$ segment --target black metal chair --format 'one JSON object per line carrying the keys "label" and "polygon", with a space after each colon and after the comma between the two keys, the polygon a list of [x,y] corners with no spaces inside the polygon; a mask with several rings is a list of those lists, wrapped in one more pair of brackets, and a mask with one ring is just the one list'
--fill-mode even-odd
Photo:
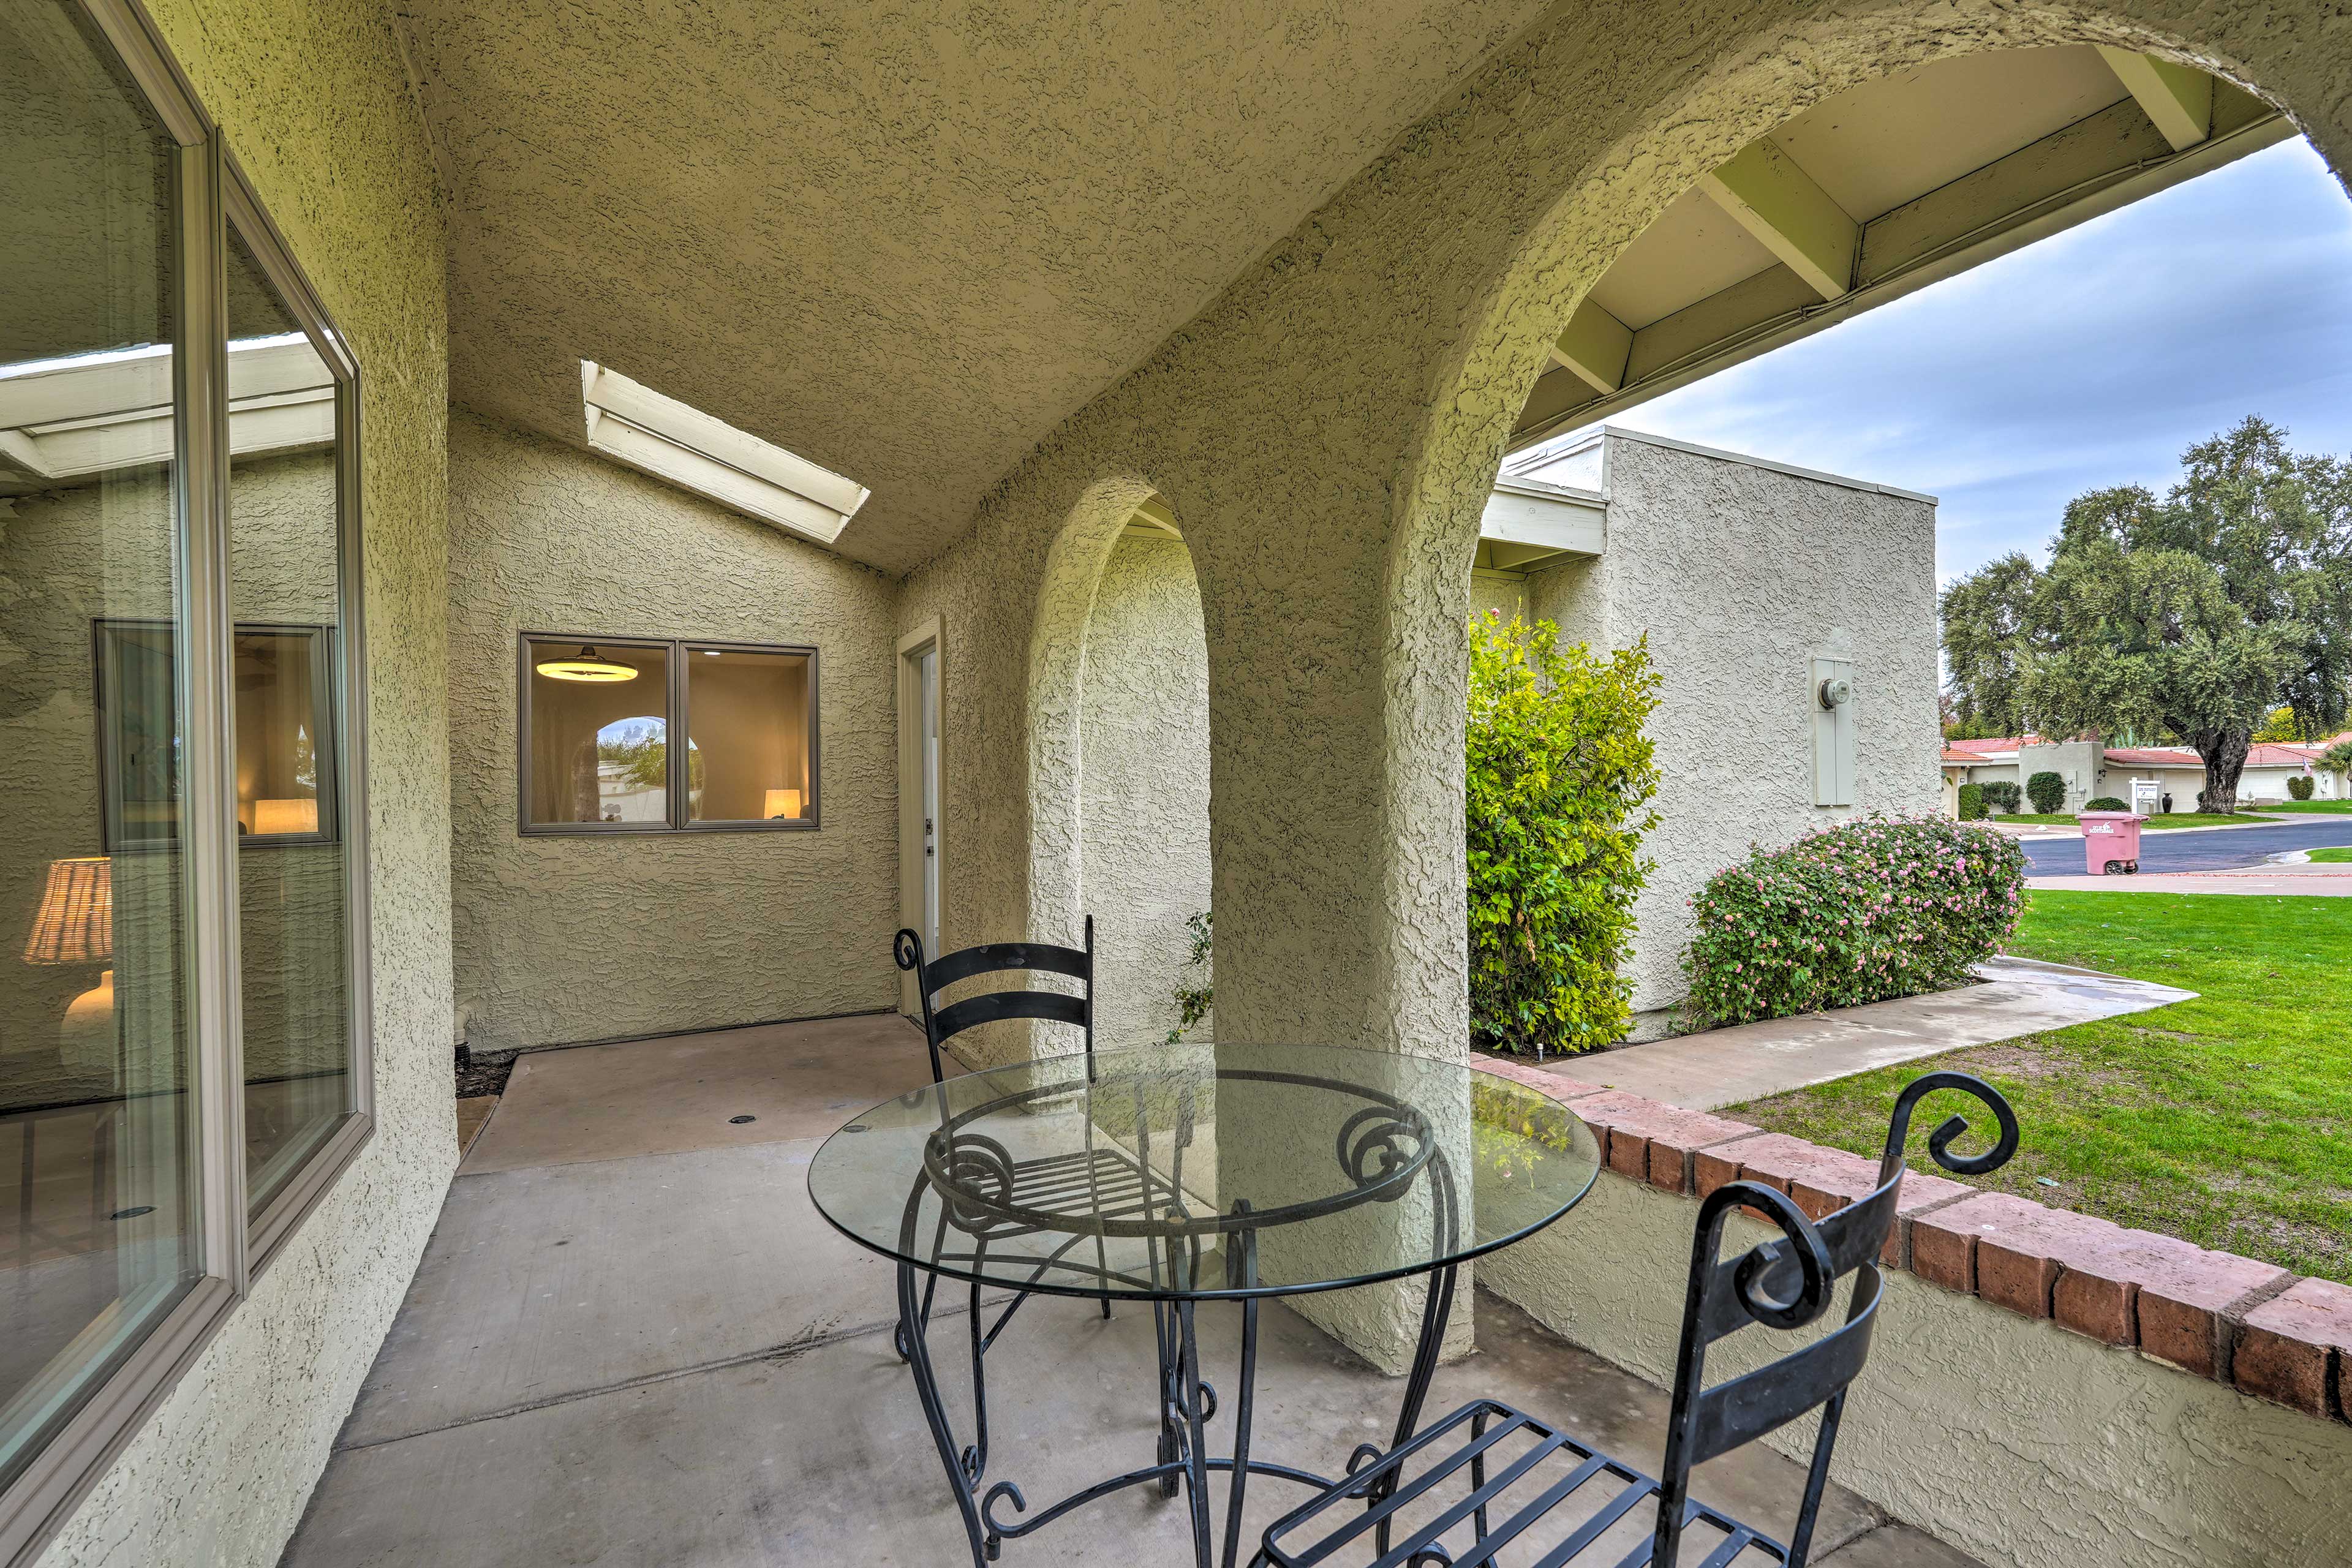
{"label": "black metal chair", "polygon": [[[1072,1025],[1081,1029],[1091,1079],[1094,1050],[1094,924],[1091,915],[1085,917],[1083,949],[1033,942],[982,944],[927,960],[919,933],[902,928],[894,937],[894,957],[899,970],[915,973],[934,1083],[943,1081],[941,1049],[951,1037],[986,1023],[1025,1017]],[[1076,979],[1081,988],[1076,995],[1054,990],[1013,989],[973,995],[940,1008],[935,999],[950,986],[978,975],[1008,972],[1047,973]]]}
{"label": "black metal chair", "polygon": [[[902,928],[893,940],[898,968],[914,973],[935,1086],[945,1081],[941,1049],[951,1037],[986,1023],[1028,1018],[1076,1026],[1081,1033],[1088,1081],[1094,1079],[1094,921],[1085,919],[1083,949],[1035,942],[986,943],[928,960],[919,933]],[[1150,1178],[1140,1163],[1115,1146],[1090,1147],[1079,1153],[1025,1161],[1014,1159],[991,1139],[967,1137],[957,1157],[987,1168],[979,1173],[1012,1206],[1048,1215],[1063,1208],[1114,1215],[1140,1215],[1148,1205]],[[1018,1291],[992,1325],[983,1325],[977,1281],[971,1287],[970,1318],[978,1440],[962,1456],[963,1468],[974,1481],[984,1471],[988,1451],[984,1356],[1031,1292]],[[975,976],[1014,972],[1064,975],[1080,983],[1078,992],[1021,988],[985,992],[940,1006],[937,998],[948,988]],[[958,1219],[952,1204],[942,1203],[932,1248],[943,1258],[949,1226]],[[1060,1251],[1038,1266],[1033,1280],[1062,1268],[1063,1257],[1085,1237],[1075,1231]],[[919,1321],[928,1330],[940,1276],[930,1271],[923,1291]],[[1108,1263],[1102,1234],[1093,1232],[1097,1276],[1108,1278]],[[974,1234],[974,1249],[1005,1239],[1011,1233],[997,1227]],[[911,1355],[903,1322],[893,1338],[901,1360]],[[1112,1316],[1108,1289],[1100,1294],[1101,1316]]]}
{"label": "black metal chair", "polygon": [[[1367,1444],[1350,1458],[1349,1477],[1271,1526],[1255,1563],[1293,1568],[1375,1562],[1404,1568],[1478,1568],[1510,1548],[1512,1563],[1548,1568],[1603,1561],[1623,1568],[1675,1568],[1687,1533],[1704,1535],[1702,1568],[1759,1561],[1804,1568],[1849,1384],[1864,1366],[1883,1289],[1877,1260],[1896,1217],[1911,1113],[1935,1089],[1960,1089],[1985,1103],[2000,1123],[1996,1147],[1978,1156],[1953,1155],[1948,1146],[1968,1126],[1955,1115],[1930,1132],[1929,1152],[1945,1169],[1975,1175],[1999,1168],[2018,1147],[2014,1111],[1995,1089],[1966,1073],[1934,1072],[1908,1084],[1895,1103],[1874,1191],[1815,1223],[1785,1194],[1757,1183],[1734,1181],[1707,1196],[1697,1218],[1662,1479],[1589,1447],[1551,1425],[1492,1399],[1470,1403],[1387,1453]],[[1786,1544],[1689,1496],[1692,1467],[1763,1436],[1819,1407],[1823,1411],[1795,1526]],[[1820,1319],[1844,1277],[1854,1279],[1844,1322],[1825,1334],[1751,1371],[1706,1386],[1704,1371],[1710,1346],[1752,1325],[1791,1331]],[[1736,1258],[1717,1258],[1726,1220],[1740,1207],[1760,1212],[1783,1234]],[[1655,1528],[1628,1542],[1633,1510],[1655,1500]]]}

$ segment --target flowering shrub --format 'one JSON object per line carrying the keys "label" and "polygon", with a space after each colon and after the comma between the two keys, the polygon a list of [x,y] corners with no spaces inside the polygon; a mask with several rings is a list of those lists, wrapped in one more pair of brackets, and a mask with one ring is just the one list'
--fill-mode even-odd
{"label": "flowering shrub", "polygon": [[2016,841],[1997,832],[1934,816],[1901,819],[1874,816],[1812,834],[1784,848],[1752,851],[1748,860],[1717,875],[1692,902],[1698,928],[1684,963],[1692,984],[1686,1008],[1697,1026],[1739,1023],[1920,994],[1964,983],[1973,964],[1992,954],[2015,924],[2021,903],[2025,856]]}

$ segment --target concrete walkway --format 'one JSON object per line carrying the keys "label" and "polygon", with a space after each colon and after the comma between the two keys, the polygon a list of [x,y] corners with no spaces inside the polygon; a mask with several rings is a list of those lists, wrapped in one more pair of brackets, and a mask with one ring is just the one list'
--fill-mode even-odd
{"label": "concrete walkway", "polygon": [[2093,877],[2085,875],[2033,877],[2028,880],[2031,889],[2116,893],[2158,893],[2332,897],[2352,896],[2352,864],[2302,864],[2285,863],[2220,870]]}
{"label": "concrete walkway", "polygon": [[[825,1568],[851,1564],[955,1568],[968,1552],[907,1373],[892,1351],[893,1271],[828,1228],[811,1205],[804,1179],[821,1131],[928,1078],[919,1035],[895,1019],[872,1017],[526,1056],[454,1184],[428,1251],[314,1495],[282,1568]],[[990,1360],[993,1423],[990,1479],[1016,1479],[1034,1506],[1153,1457],[1156,1436],[1150,1312],[1127,1305],[1105,1323],[1089,1302],[1040,1297],[1025,1305]],[[1482,1393],[1520,1404],[1647,1468],[1659,1462],[1666,1395],[1551,1335],[1496,1298],[1475,1300],[1478,1355],[1441,1371],[1427,1408],[1439,1415]],[[1337,1474],[1357,1441],[1383,1440],[1401,1390],[1280,1304],[1264,1310],[1255,1452]],[[1003,1549],[1003,1563],[1156,1568],[1192,1561],[1184,1507],[1134,1490],[1101,1501]],[[1973,1568],[1969,1560],[1832,1486],[1821,1517],[1817,1563],[1827,1568]],[[1799,1465],[1754,1446],[1701,1468],[1701,1493],[1783,1534],[1804,1481]],[[956,1372],[964,1297],[946,1290],[933,1332],[956,1419],[968,1428],[967,1395]],[[1202,1354],[1219,1382],[1232,1379],[1236,1312],[1202,1311]],[[1299,1500],[1296,1488],[1270,1479],[1253,1486],[1245,1541]],[[1230,1442],[1230,1415],[1210,1426],[1216,1451]],[[1680,1279],[1657,1281],[1657,1300],[1679,1301]]]}
{"label": "concrete walkway", "polygon": [[1695,1110],[1713,1110],[1967,1047],[2158,1007],[2193,997],[2195,993],[2071,967],[2002,956],[1979,967],[1983,983],[1936,994],[1736,1026],[1541,1064],[1571,1077]]}

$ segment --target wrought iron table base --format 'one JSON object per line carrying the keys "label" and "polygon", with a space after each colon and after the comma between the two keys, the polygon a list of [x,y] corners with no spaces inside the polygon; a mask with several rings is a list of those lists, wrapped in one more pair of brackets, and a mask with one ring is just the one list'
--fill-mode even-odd
{"label": "wrought iron table base", "polygon": [[[1195,1568],[1234,1568],[1239,1562],[1247,1478],[1261,1474],[1321,1490],[1334,1484],[1331,1478],[1250,1456],[1260,1305],[1258,1298],[1241,1298],[1242,1331],[1231,1455],[1207,1454],[1205,1427],[1222,1410],[1218,1394],[1202,1378],[1193,1300],[1153,1301],[1160,1421],[1159,1462],[1093,1484],[1033,1514],[1018,1484],[1003,1479],[979,1492],[987,1467],[987,1403],[984,1358],[997,1331],[982,1331],[976,1284],[971,1307],[975,1442],[959,1450],[927,1342],[929,1291],[918,1289],[915,1266],[903,1260],[897,1268],[900,1321],[897,1335],[970,1542],[975,1567],[997,1561],[1003,1542],[1027,1536],[1087,1504],[1127,1489],[1158,1482],[1164,1498],[1185,1493],[1191,1515]],[[1426,1291],[1418,1343],[1395,1429],[1394,1445],[1413,1436],[1437,1365],[1455,1288],[1457,1268],[1450,1265],[1436,1270]],[[1221,1553],[1213,1538],[1208,1478],[1214,1471],[1230,1475]],[[1366,1444],[1350,1457],[1349,1468],[1381,1448]],[[1021,1518],[1000,1520],[994,1511],[1002,1502]]]}

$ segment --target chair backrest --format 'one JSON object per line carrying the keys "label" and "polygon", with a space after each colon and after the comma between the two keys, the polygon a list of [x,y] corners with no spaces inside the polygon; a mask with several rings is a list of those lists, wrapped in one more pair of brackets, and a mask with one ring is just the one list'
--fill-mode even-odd
{"label": "chair backrest", "polygon": [[[1954,1155],[1948,1147],[1969,1125],[1960,1115],[1950,1116],[1929,1133],[1928,1149],[1938,1165],[1960,1174],[1982,1174],[2004,1165],[2019,1145],[2015,1112],[1997,1090],[1969,1074],[1938,1070],[1907,1084],[1894,1107],[1874,1190],[1815,1223],[1785,1194],[1757,1183],[1738,1180],[1717,1190],[1702,1203],[1694,1245],[1665,1457],[1653,1568],[1675,1568],[1681,1533],[1691,1521],[1688,1497],[1690,1468],[1822,1407],[1822,1418],[1798,1521],[1789,1542],[1790,1568],[1803,1568],[1848,1386],[1865,1364],[1883,1286],[1877,1262],[1895,1221],[1912,1113],[1921,1099],[1939,1089],[1971,1094],[1991,1111],[2000,1129],[1995,1147],[1979,1156]],[[1704,1367],[1710,1345],[1751,1325],[1790,1331],[1811,1324],[1827,1310],[1838,1281],[1851,1274],[1854,1283],[1844,1322],[1832,1331],[1743,1374],[1706,1386]],[[1783,1233],[1736,1258],[1718,1259],[1721,1232],[1732,1211],[1759,1210]]]}
{"label": "chair backrest", "polygon": [[[1077,1026],[1083,1032],[1089,1081],[1094,1077],[1094,923],[1090,914],[1084,921],[1084,947],[1079,949],[1034,942],[985,943],[927,960],[919,934],[903,928],[894,937],[894,956],[898,969],[914,973],[935,1083],[944,1079],[940,1048],[950,1037],[983,1023],[1013,1018],[1033,1018]],[[1049,973],[1077,979],[1079,993],[1021,988],[974,994],[942,1007],[936,1005],[937,994],[973,975],[1004,972]]]}

